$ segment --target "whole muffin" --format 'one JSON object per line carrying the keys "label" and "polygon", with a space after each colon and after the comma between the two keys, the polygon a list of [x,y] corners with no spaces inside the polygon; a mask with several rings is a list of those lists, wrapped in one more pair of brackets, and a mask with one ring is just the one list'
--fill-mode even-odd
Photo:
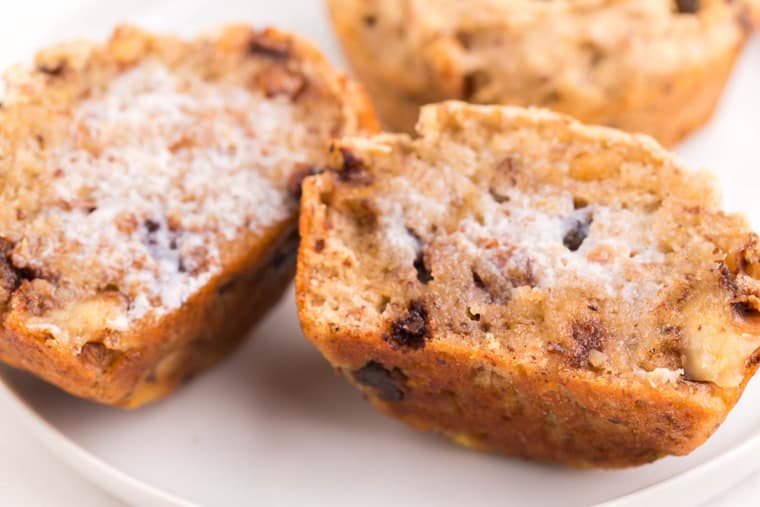
{"label": "whole muffin", "polygon": [[446,99],[458,99],[480,104],[535,105],[567,113],[585,122],[653,135],[663,145],[673,145],[709,120],[744,43],[759,19],[760,0],[551,0],[328,0],[331,15],[349,60],[374,99],[381,119],[393,130],[411,131],[421,105]]}

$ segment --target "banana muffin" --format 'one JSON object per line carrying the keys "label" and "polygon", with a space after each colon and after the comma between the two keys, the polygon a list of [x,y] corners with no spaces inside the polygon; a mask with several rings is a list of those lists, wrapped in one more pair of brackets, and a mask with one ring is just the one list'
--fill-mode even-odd
{"label": "banana muffin", "polygon": [[287,287],[295,269],[299,176],[324,163],[331,137],[376,128],[368,101],[351,82],[334,71],[310,44],[274,29],[259,30],[233,25],[192,41],[149,34],[130,27],[118,28],[106,44],[67,43],[39,52],[34,68],[19,66],[8,71],[0,116],[0,359],[13,366],[28,370],[71,393],[103,403],[134,407],[159,398],[233,349]]}
{"label": "banana muffin", "polygon": [[448,99],[459,99],[474,103],[545,107],[575,116],[581,121],[650,134],[666,145],[674,144],[709,120],[742,47],[760,18],[760,0],[413,0],[328,0],[332,18],[349,60],[374,99],[381,119],[392,129],[411,132],[421,105]]}
{"label": "banana muffin", "polygon": [[377,408],[420,429],[437,431],[466,446],[579,467],[624,467],[693,451],[720,426],[760,363],[760,244],[743,217],[723,213],[709,175],[690,173],[648,136],[637,136],[602,127],[587,127],[565,116],[543,110],[451,103],[423,107],[417,138],[402,134],[347,138],[335,144],[333,169],[304,182],[297,278],[297,306],[305,335]]}

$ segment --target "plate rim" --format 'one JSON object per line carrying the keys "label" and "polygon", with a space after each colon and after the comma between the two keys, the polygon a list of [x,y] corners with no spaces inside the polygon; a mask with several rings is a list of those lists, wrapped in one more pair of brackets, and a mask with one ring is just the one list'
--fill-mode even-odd
{"label": "plate rim", "polygon": [[18,416],[24,430],[33,435],[50,453],[76,473],[98,488],[129,504],[135,504],[136,494],[140,499],[140,505],[190,507],[196,507],[196,504],[136,478],[112,465],[83,447],[62,432],[44,417],[6,380],[4,375],[0,371],[0,398],[5,406],[9,408]]}
{"label": "plate rim", "polygon": [[[196,503],[152,485],[118,469],[80,445],[62,432],[38,412],[17,392],[0,371],[0,398],[22,419],[24,426],[42,442],[49,452],[95,486],[130,504],[134,504],[137,496],[139,505],[156,506],[197,507]],[[695,490],[703,495],[699,501],[707,502],[744,480],[760,468],[760,460],[751,459],[760,452],[760,429],[752,436],[709,460],[651,485],[621,496],[596,504],[592,507],[631,507],[649,504],[658,505],[666,500],[682,501],[685,495],[694,495]]]}

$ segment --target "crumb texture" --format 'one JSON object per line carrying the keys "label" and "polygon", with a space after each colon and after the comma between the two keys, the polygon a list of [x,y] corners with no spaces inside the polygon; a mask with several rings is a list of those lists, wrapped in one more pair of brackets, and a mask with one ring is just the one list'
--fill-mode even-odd
{"label": "crumb texture", "polygon": [[[636,431],[674,431],[686,440],[706,436],[734,402],[755,369],[760,348],[758,239],[742,217],[723,213],[709,175],[688,171],[650,139],[583,125],[547,111],[450,103],[425,108],[418,125],[420,136],[389,135],[342,140],[333,171],[311,178],[305,192],[298,280],[300,313],[307,334],[340,368],[354,371],[373,360],[388,372],[397,368],[406,376],[404,401],[382,406],[407,420],[451,434],[471,431],[479,417],[495,417],[503,408],[494,400],[515,401],[518,413],[526,412],[524,405],[535,394],[537,411],[569,411],[564,438],[574,438],[573,425],[600,417],[598,410],[617,420],[616,410],[631,411],[628,417],[658,417],[636,406],[625,407],[629,391],[651,403],[695,404],[672,417],[695,417],[681,431],[652,420]],[[611,392],[607,408],[572,408],[581,394]],[[454,413],[438,413],[451,397]],[[482,437],[483,445],[503,446],[503,442]],[[710,416],[690,413],[710,407]],[[527,421],[545,429],[547,421]]]}
{"label": "crumb texture", "polygon": [[383,120],[396,130],[412,131],[419,106],[453,98],[474,103],[545,107],[571,115],[588,123],[601,124],[652,135],[668,146],[708,120],[741,47],[760,19],[759,0],[709,0],[677,2],[673,0],[591,0],[587,1],[481,0],[330,0],[332,17],[353,67],[369,87]]}
{"label": "crumb texture", "polygon": [[[133,358],[148,364],[131,365],[130,374],[154,379],[196,366],[182,363],[188,341],[200,341],[213,357],[216,346],[206,343],[218,333],[230,333],[228,344],[237,342],[253,319],[278,298],[292,272],[295,249],[293,236],[302,176],[326,165],[329,140],[335,135],[354,132],[371,123],[369,110],[353,84],[332,70],[314,48],[292,36],[270,29],[231,26],[192,41],[156,36],[128,27],[119,28],[105,45],[82,43],[65,44],[39,52],[34,69],[17,66],[6,74],[6,92],[0,112],[0,312],[6,344],[0,344],[4,358],[82,392],[91,387],[73,377],[82,369],[89,375],[110,375]],[[123,395],[139,378],[113,380],[113,389]],[[43,343],[24,359],[21,348]],[[266,302],[255,293],[257,285],[269,295]],[[192,311],[195,315],[173,322],[179,314]],[[58,361],[50,370],[43,367],[46,360]],[[206,320],[193,329],[195,319]]]}

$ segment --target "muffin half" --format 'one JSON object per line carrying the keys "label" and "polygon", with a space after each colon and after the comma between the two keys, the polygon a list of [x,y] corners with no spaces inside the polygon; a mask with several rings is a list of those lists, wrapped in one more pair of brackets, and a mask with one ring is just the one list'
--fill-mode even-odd
{"label": "muffin half", "polygon": [[440,432],[465,445],[540,460],[579,466],[619,467],[645,463],[669,454],[685,455],[704,442],[720,425],[760,363],[760,244],[743,217],[723,213],[709,176],[689,172],[649,138],[582,124],[560,115],[541,110],[446,103],[423,108],[417,139],[404,135],[347,138],[336,144],[333,170],[306,180],[303,190],[297,281],[299,315],[306,336],[377,408],[418,428]]}
{"label": "muffin half", "polygon": [[74,394],[104,403],[133,407],[167,395],[184,380],[217,361],[239,343],[256,320],[279,299],[293,275],[297,242],[296,219],[300,176],[324,162],[331,137],[375,128],[371,111],[361,91],[330,67],[310,44],[276,30],[234,26],[192,41],[153,35],[128,27],[118,28],[106,44],[69,43],[39,52],[34,68],[16,67],[6,74],[6,93],[0,111],[0,358],[12,366],[26,369]]}

